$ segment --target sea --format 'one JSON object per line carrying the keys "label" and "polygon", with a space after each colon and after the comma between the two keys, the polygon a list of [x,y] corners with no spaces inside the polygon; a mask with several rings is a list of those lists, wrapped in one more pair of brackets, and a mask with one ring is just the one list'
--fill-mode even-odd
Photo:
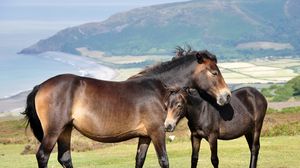
{"label": "sea", "polygon": [[79,22],[62,23],[52,22],[17,22],[7,21],[0,23],[0,99],[7,98],[18,94],[24,91],[31,90],[36,85],[44,81],[53,76],[60,74],[68,73],[108,80],[113,78],[116,74],[114,70],[104,66],[89,58],[81,56],[55,52],[48,52],[36,55],[29,55],[17,54],[20,50],[37,42],[38,40],[47,38],[57,32],[58,30],[75,25],[79,25]]}

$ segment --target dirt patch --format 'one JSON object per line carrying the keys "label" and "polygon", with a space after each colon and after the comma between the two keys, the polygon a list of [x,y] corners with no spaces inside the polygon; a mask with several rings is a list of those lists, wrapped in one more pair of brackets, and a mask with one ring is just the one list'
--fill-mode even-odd
{"label": "dirt patch", "polygon": [[268,105],[269,108],[277,109],[281,109],[289,107],[293,107],[300,106],[300,101],[289,101],[285,102],[269,102]]}

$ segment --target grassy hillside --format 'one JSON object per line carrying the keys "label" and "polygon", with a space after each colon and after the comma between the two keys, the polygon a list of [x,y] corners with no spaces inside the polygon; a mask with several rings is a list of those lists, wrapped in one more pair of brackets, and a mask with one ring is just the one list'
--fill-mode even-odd
{"label": "grassy hillside", "polygon": [[262,93],[271,101],[286,101],[291,99],[295,99],[299,100],[300,98],[300,76],[297,76],[290,80],[285,84],[281,85],[277,85],[275,84],[270,86],[270,87],[262,89]]}

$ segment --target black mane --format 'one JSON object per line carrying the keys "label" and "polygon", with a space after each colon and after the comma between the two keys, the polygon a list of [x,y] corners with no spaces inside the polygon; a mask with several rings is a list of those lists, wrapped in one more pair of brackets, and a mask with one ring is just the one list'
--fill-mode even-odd
{"label": "black mane", "polygon": [[136,78],[141,76],[145,76],[149,75],[156,74],[172,69],[173,67],[180,66],[184,66],[184,62],[185,63],[192,61],[196,61],[197,59],[197,57],[203,57],[203,58],[211,60],[217,63],[217,59],[216,56],[206,50],[196,51],[197,50],[192,50],[188,45],[187,49],[185,49],[181,47],[176,47],[176,56],[171,59],[173,60],[170,61],[159,63],[153,66],[147,68],[143,70],[137,74],[129,78],[130,79]]}
{"label": "black mane", "polygon": [[153,74],[157,74],[162,72],[167,71],[173,68],[173,67],[180,66],[184,66],[184,63],[195,61],[196,61],[196,57],[192,55],[188,55],[190,56],[183,57],[179,57],[170,61],[163,62],[147,68],[143,70],[137,74],[129,78],[130,79],[135,78],[140,76],[144,76]]}
{"label": "black mane", "polygon": [[213,54],[206,50],[199,50],[201,51],[192,50],[191,46],[188,45],[187,47],[183,48],[179,46],[177,46],[175,50],[176,56],[172,58],[175,59],[176,59],[180,57],[184,57],[190,55],[200,55],[204,57],[205,59],[209,59],[217,63],[217,60],[216,55]]}

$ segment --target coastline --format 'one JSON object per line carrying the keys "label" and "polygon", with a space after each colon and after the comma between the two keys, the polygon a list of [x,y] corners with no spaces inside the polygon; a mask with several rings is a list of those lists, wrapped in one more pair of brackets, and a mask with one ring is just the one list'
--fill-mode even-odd
{"label": "coastline", "polygon": [[38,55],[46,58],[54,60],[68,65],[74,67],[78,71],[77,75],[83,76],[96,78],[97,79],[106,80],[110,80],[116,77],[117,75],[116,71],[111,68],[107,66],[102,65],[96,62],[92,59],[88,57],[83,56],[75,55],[59,52],[46,52]]}
{"label": "coastline", "polygon": [[[47,53],[38,54],[37,57],[41,57],[43,58],[57,61],[71,67],[75,69],[75,74],[82,76],[90,77],[103,80],[111,80],[117,77],[118,73],[113,69],[107,66],[102,65],[91,58],[85,57],[86,56],[73,55],[65,53],[57,52],[45,52]],[[4,117],[11,116],[15,117],[20,116],[20,112],[24,111],[25,104],[27,96],[31,90],[34,86],[30,88],[26,88],[17,92],[14,92],[11,94],[0,97],[0,117]]]}

